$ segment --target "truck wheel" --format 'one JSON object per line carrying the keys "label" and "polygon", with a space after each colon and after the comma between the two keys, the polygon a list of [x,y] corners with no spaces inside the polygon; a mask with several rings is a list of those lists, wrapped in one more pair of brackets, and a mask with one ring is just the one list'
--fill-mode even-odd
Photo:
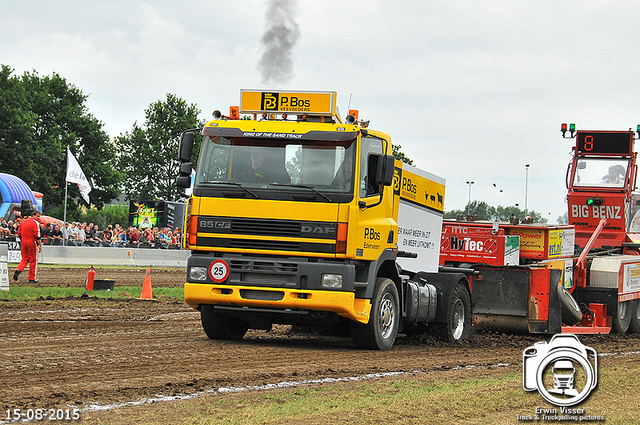
{"label": "truck wheel", "polygon": [[634,308],[633,301],[626,301],[624,302],[618,302],[617,314],[613,317],[612,326],[612,331],[616,333],[626,333],[629,327],[632,320],[632,316]]}
{"label": "truck wheel", "polygon": [[352,322],[351,327],[351,332],[353,341],[358,348],[367,349],[388,350],[392,347],[396,337],[399,324],[400,311],[399,306],[399,298],[396,286],[392,280],[385,278],[378,278],[376,282],[369,321],[367,324]]}
{"label": "truck wheel", "polygon": [[640,300],[632,301],[633,307],[631,316],[631,320],[628,332],[633,333],[640,333]]}
{"label": "truck wheel", "polygon": [[442,339],[450,343],[455,343],[461,340],[469,338],[471,333],[471,297],[465,284],[458,283],[451,296],[449,301],[451,306],[449,315],[446,323],[433,324],[437,335]]}
{"label": "truck wheel", "polygon": [[558,294],[561,306],[562,321],[565,325],[569,326],[573,326],[578,324],[582,319],[582,314],[581,310],[579,306],[569,291],[564,287],[564,286],[560,285],[558,287]]}
{"label": "truck wheel", "polygon": [[201,308],[201,322],[206,335],[211,339],[239,340],[243,338],[248,329],[248,324],[239,320],[234,320],[215,311],[213,305],[203,305]]}

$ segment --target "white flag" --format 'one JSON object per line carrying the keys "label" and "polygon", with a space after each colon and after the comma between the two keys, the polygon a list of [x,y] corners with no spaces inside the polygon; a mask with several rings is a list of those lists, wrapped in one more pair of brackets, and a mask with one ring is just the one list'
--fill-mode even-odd
{"label": "white flag", "polygon": [[78,184],[79,189],[80,193],[87,204],[90,204],[89,196],[88,195],[91,190],[89,183],[76,159],[67,146],[67,170],[66,181],[72,183]]}

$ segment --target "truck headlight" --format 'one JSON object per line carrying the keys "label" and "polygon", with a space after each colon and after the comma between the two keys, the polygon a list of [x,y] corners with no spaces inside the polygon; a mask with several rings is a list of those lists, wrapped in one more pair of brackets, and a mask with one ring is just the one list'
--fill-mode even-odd
{"label": "truck headlight", "polygon": [[207,267],[200,267],[194,266],[189,269],[189,275],[188,273],[189,280],[202,281],[207,281],[208,269]]}
{"label": "truck headlight", "polygon": [[322,277],[321,286],[325,288],[338,289],[342,288],[342,284],[343,276],[339,274],[323,274]]}

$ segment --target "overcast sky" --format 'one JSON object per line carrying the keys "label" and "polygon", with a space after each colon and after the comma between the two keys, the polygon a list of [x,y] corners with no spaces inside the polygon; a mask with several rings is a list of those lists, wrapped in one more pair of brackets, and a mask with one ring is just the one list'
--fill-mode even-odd
{"label": "overcast sky", "polygon": [[[35,69],[42,77],[56,72],[89,96],[87,106],[111,137],[130,130],[135,122],[144,123],[144,109],[170,92],[199,107],[206,119],[215,108],[227,113],[229,106],[239,104],[240,89],[275,89],[337,91],[340,114],[345,116],[349,107],[360,110],[360,118],[371,121],[370,127],[388,132],[416,166],[447,179],[445,210],[465,208],[471,180],[471,200],[483,200],[494,206],[526,205],[553,222],[566,211],[565,175],[573,141],[561,138],[560,123],[574,121],[579,129],[626,130],[640,123],[640,36],[640,1],[455,1],[380,1],[278,1],[275,6],[289,7],[287,16],[268,14],[272,1],[107,1],[24,0],[0,3],[0,63],[12,67],[18,75]],[[268,60],[262,37],[274,22],[282,22],[290,31],[290,47],[282,59],[282,75],[264,79]],[[527,184],[524,164],[530,164]]]}

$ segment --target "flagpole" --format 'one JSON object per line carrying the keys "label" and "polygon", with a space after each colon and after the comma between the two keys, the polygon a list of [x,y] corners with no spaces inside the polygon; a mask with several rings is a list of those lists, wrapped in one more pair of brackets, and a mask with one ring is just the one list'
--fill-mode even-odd
{"label": "flagpole", "polygon": [[68,185],[68,181],[67,183],[65,179],[65,190],[64,207],[64,211],[63,222],[61,231],[63,242],[63,246],[65,246],[65,244],[64,231],[66,222],[67,206],[67,201]]}
{"label": "flagpole", "polygon": [[65,190],[64,207],[64,211],[62,229],[60,229],[62,237],[63,242],[62,245],[65,246],[65,242],[64,231],[66,223],[67,206],[68,186],[68,181],[67,181],[69,173],[70,155],[70,150],[68,146],[67,146],[66,150],[67,156],[67,163],[65,179]]}

